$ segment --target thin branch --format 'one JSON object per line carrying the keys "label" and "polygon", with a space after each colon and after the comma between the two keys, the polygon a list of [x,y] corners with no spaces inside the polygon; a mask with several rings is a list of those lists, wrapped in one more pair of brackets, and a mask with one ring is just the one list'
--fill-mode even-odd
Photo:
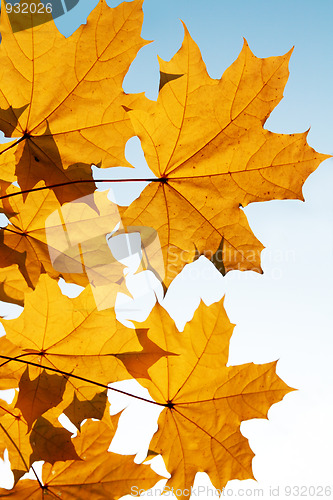
{"label": "thin branch", "polygon": [[52,189],[73,184],[86,183],[108,183],[113,182],[117,183],[128,182],[165,182],[165,180],[160,178],[133,178],[129,179],[87,179],[75,180],[61,183],[34,188],[19,191],[1,196],[0,195],[0,200],[12,197],[18,195],[48,189]]}
{"label": "thin branch", "polygon": [[11,361],[14,360],[18,360],[18,359],[26,356],[30,356],[32,354],[28,352],[26,353],[24,353],[19,355],[14,358],[9,358],[4,362],[0,364],[0,368],[1,368],[7,364]]}
{"label": "thin branch", "polygon": [[104,384],[85,378],[54,368],[49,367],[36,363],[29,361],[7,356],[1,355],[0,356],[1,359],[5,359],[10,361],[14,361],[33,366],[54,372],[58,373],[66,377],[70,377],[101,387],[120,393],[127,396],[160,406],[167,407],[167,404],[159,403],[155,401],[144,398],[109,386],[109,385]]}
{"label": "thin branch", "polygon": [[22,235],[22,232],[20,232],[14,231],[7,226],[0,226],[0,229],[2,229],[10,232],[16,234]]}

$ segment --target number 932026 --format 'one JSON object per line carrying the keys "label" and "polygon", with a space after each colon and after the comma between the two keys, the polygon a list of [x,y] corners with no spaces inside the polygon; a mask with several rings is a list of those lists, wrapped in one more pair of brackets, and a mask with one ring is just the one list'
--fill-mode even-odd
{"label": "number 932026", "polygon": [[16,4],[6,3],[5,9],[6,8],[6,13],[29,14],[27,13],[33,14],[40,13],[38,14],[45,13],[52,13],[52,4],[50,3],[44,4],[40,2],[32,3],[23,2],[21,3],[14,3]]}

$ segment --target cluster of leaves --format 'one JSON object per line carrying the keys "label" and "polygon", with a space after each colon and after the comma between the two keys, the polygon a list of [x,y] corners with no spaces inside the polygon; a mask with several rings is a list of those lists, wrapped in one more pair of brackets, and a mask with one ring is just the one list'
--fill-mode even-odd
{"label": "cluster of leaves", "polygon": [[[142,0],[126,2],[113,9],[101,0],[84,25],[66,40],[49,19],[32,14],[22,30],[12,30],[13,21],[2,7],[0,61],[0,128],[11,141],[1,145],[1,210],[11,222],[1,230],[0,264],[0,300],[25,306],[18,319],[2,320],[6,334],[0,340],[0,389],[17,389],[12,404],[0,400],[0,453],[7,449],[15,481],[13,490],[0,490],[1,497],[38,499],[48,495],[57,498],[117,498],[130,492],[132,485],[144,490],[153,486],[160,477],[146,464],[136,465],[131,457],[108,452],[119,418],[110,415],[106,392],[110,383],[135,377],[150,393],[154,401],[145,400],[162,408],[157,430],[150,445],[149,457],[160,453],[171,476],[167,483],[187,497],[197,471],[206,471],[215,487],[222,489],[229,480],[252,478],[252,451],[239,429],[242,421],[253,418],[266,418],[269,407],[291,390],[275,373],[275,363],[227,367],[229,341],[233,330],[221,302],[208,306],[201,304],[181,334],[161,305],[157,303],[146,321],[128,329],[118,322],[113,308],[98,310],[86,273],[63,275],[52,266],[45,231],[46,218],[65,204],[88,194],[92,195],[96,188],[91,172],[91,164],[104,168],[128,164],[123,153],[128,138],[139,136],[149,166],[155,176],[130,207],[118,207],[124,226],[149,226],[158,232],[165,264],[165,289],[181,269],[200,255],[209,256],[222,273],[238,269],[261,272],[259,255],[263,247],[253,234],[241,208],[251,202],[285,198],[302,199],[302,183],[326,156],[315,152],[306,142],[306,133],[287,135],[272,133],[262,127],[281,97],[288,77],[289,54],[258,60],[245,43],[238,58],[218,81],[209,77],[198,48],[185,28],[184,44],[170,62],[160,61],[160,89],[156,103],[139,94],[124,94],[122,81],[139,49],[147,43],[141,39]],[[63,296],[57,282],[61,278],[86,287],[76,299]],[[35,481],[21,478],[39,460],[44,461],[42,476]],[[79,430],[75,438],[58,422],[59,415],[65,414]]]}

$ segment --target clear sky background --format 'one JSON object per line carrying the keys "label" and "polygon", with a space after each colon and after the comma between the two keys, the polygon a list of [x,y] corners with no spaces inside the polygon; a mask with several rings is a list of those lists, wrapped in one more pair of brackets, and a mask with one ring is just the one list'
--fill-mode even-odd
{"label": "clear sky background", "polygon": [[[230,319],[236,326],[231,342],[229,364],[239,364],[247,362],[264,363],[278,359],[277,374],[289,385],[297,389],[271,408],[268,420],[257,419],[242,423],[241,428],[255,454],[253,469],[257,481],[230,481],[227,486],[236,497],[239,488],[249,489],[264,488],[266,498],[270,495],[270,488],[280,488],[279,498],[286,498],[284,487],[331,486],[333,495],[333,429],[332,374],[333,338],[332,302],[333,214],[332,201],[333,163],[332,158],[322,163],[306,182],[303,189],[305,201],[277,201],[250,204],[245,211],[254,234],[266,247],[261,256],[264,274],[231,272],[223,278],[210,263],[201,260],[188,266],[170,287],[165,305],[180,327],[191,317],[201,297],[208,303],[219,300],[225,292],[225,306]],[[124,81],[124,91],[129,92],[145,92],[148,98],[157,99],[158,71],[157,54],[168,61],[179,48],[183,37],[182,19],[199,46],[210,75],[218,79],[240,52],[245,37],[255,55],[261,57],[280,55],[295,47],[290,63],[290,75],[283,99],[264,126],[273,132],[286,133],[302,132],[310,128],[308,143],[319,152],[333,155],[333,100],[332,96],[333,72],[332,56],[333,50],[333,3],[329,0],[239,0],[231,3],[221,0],[144,0],[144,17],[142,37],[155,41],[141,50]],[[149,436],[154,430],[156,414],[147,413],[147,408],[132,402],[121,418],[119,432],[112,446],[115,452],[138,453],[143,459]],[[61,32],[68,35],[81,24],[98,1],[80,0],[79,5],[56,22]],[[127,149],[128,157],[136,168],[136,172],[108,171],[105,176],[140,177],[148,172],[138,140],[132,139]],[[129,187],[116,194],[121,203],[129,203],[143,187],[141,183],[139,188]],[[198,484],[210,484],[204,474],[198,474]],[[122,407],[123,401],[117,400],[113,407],[113,412]],[[113,8],[121,2],[109,1]]]}

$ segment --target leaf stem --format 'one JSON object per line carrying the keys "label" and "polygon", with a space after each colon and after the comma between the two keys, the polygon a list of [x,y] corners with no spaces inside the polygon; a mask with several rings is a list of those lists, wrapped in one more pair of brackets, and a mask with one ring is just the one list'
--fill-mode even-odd
{"label": "leaf stem", "polygon": [[44,489],[44,486],[38,476],[32,464],[31,467],[31,468],[38,482],[40,487],[43,489]]}
{"label": "leaf stem", "polygon": [[[0,423],[0,427],[2,430],[4,432],[15,448],[21,459],[28,473],[29,469],[29,468],[18,446],[7,431],[5,427]],[[44,489],[44,487],[41,481],[32,465],[31,464],[31,468],[41,488]]]}
{"label": "leaf stem", "polygon": [[0,156],[4,153],[11,149],[24,140],[29,136],[26,134],[23,135],[23,136],[19,138],[16,142],[12,143],[10,143],[8,147],[3,149],[4,150],[0,151]]}
{"label": "leaf stem", "polygon": [[7,356],[1,355],[0,356],[1,359],[5,359],[10,361],[14,361],[33,366],[54,372],[61,374],[66,377],[70,377],[101,387],[120,393],[127,396],[160,406],[167,407],[168,405],[163,403],[159,403],[153,400],[150,400],[143,397],[139,396],[111,387],[108,385],[104,384],[82,377],[54,368],[49,367],[36,363],[29,361]]}

